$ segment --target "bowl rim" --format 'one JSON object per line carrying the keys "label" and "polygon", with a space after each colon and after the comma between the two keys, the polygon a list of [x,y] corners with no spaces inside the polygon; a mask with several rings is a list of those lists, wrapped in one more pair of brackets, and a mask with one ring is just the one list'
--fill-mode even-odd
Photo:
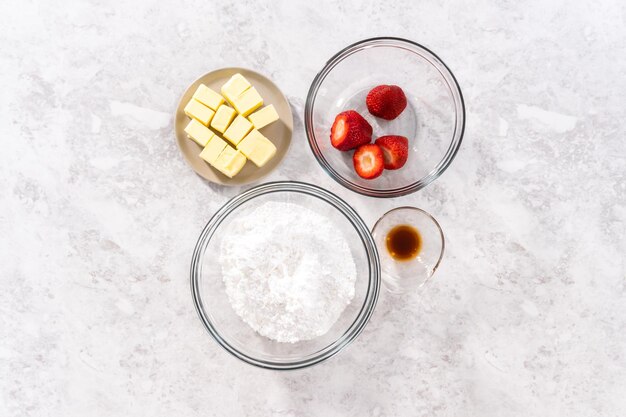
{"label": "bowl rim", "polygon": [[[457,154],[464,136],[466,120],[465,104],[462,92],[456,77],[440,57],[428,48],[416,42],[401,37],[374,37],[358,41],[347,46],[331,57],[313,79],[306,98],[304,116],[305,130],[309,145],[316,159],[323,169],[336,181],[350,190],[366,196],[381,198],[391,198],[406,195],[422,189],[443,174]],[[337,64],[354,53],[372,46],[396,46],[406,44],[412,48],[416,48],[428,56],[427,60],[432,64],[434,62],[440,66],[433,66],[442,76],[450,89],[455,106],[456,120],[452,140],[442,160],[424,177],[408,185],[401,187],[381,190],[356,184],[338,173],[324,157],[315,138],[313,126],[313,105],[319,89],[326,77]],[[397,45],[385,45],[391,42]]]}
{"label": "bowl rim", "polygon": [[[198,239],[193,252],[190,270],[190,283],[193,302],[197,313],[205,328],[215,341],[232,355],[249,364],[268,369],[279,370],[291,370],[304,368],[322,362],[337,354],[347,346],[362,332],[372,315],[378,300],[381,286],[381,266],[378,251],[374,240],[369,228],[354,209],[342,199],[333,193],[315,185],[297,181],[276,181],[262,184],[254,187],[230,199],[212,216],[203,229]],[[286,362],[261,359],[256,358],[239,351],[220,334],[206,313],[202,301],[199,282],[202,270],[202,256],[211,238],[224,219],[234,210],[254,198],[276,192],[295,192],[305,194],[320,199],[338,209],[350,222],[357,232],[364,246],[368,261],[369,278],[365,299],[355,319],[348,328],[337,340],[305,358]]]}

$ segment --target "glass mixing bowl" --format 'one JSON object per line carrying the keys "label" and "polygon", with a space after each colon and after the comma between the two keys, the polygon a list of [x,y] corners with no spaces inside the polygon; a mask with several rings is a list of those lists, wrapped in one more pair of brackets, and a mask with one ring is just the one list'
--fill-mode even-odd
{"label": "glass mixing bowl", "polygon": [[[421,189],[440,176],[450,164],[458,151],[463,136],[465,123],[465,108],[460,88],[454,76],[441,59],[428,49],[409,40],[385,37],[361,41],[347,47],[330,59],[315,78],[308,93],[305,109],[305,127],[310,147],[321,166],[338,182],[352,191],[375,197],[395,197],[408,194]],[[354,170],[351,152],[341,152],[331,146],[330,139],[330,129],[337,113],[350,109],[356,110],[369,121],[373,128],[373,140],[384,135],[401,135],[409,138],[409,154],[407,164],[399,170],[387,171],[374,180],[366,180],[359,177]],[[390,121],[374,117],[367,110],[365,99],[369,91],[378,84],[395,84],[402,88],[407,98],[407,107],[399,117]]]}
{"label": "glass mixing bowl", "polygon": [[[302,368],[316,364],[337,354],[360,334],[372,314],[378,298],[380,287],[380,265],[377,249],[369,229],[354,210],[337,196],[316,186],[297,182],[286,181],[263,184],[253,188],[231,199],[212,217],[201,233],[194,251],[191,266],[191,284],[193,300],[201,320],[212,337],[225,349],[238,358],[250,364],[265,368],[281,370]],[[348,242],[357,271],[354,297],[336,322],[327,333],[314,339],[295,343],[284,343],[276,342],[258,334],[236,314],[230,304],[222,278],[222,272],[218,260],[222,237],[229,233],[232,220],[251,211],[268,201],[277,202],[287,202],[316,212],[326,217],[338,233],[342,233]]]}

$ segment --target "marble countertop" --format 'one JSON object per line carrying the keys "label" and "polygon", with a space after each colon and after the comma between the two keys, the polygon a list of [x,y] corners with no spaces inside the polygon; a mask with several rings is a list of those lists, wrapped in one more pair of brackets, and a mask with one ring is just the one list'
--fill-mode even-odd
{"label": "marble countertop", "polygon": [[[87,1],[63,3],[7,0],[0,5],[0,109],[0,416],[9,416],[581,416],[626,416],[626,145],[626,53],[625,7],[623,1],[427,2],[322,2]],[[447,253],[432,283],[423,294],[401,297],[383,294],[372,320],[355,344],[327,362],[299,372],[270,372],[241,363],[212,341],[196,316],[187,279],[191,253],[200,229],[219,206],[244,189],[213,186],[194,174],[181,158],[174,140],[172,116],[180,95],[191,80],[214,68],[237,65],[260,71],[275,81],[289,98],[295,117],[293,144],[282,166],[268,180],[288,179],[315,182],[348,200],[370,225],[383,213],[399,204],[420,206],[437,216],[447,236]],[[312,78],[330,56],[354,40],[383,35],[406,37],[428,46],[443,58],[458,78],[467,104],[466,136],[456,160],[439,180],[411,196],[389,200],[367,199],[339,187],[316,163],[306,143],[302,119],[304,101]]]}

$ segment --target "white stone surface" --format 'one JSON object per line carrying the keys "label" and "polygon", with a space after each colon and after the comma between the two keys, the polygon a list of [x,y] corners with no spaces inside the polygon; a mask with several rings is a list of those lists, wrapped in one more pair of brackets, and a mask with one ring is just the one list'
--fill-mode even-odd
{"label": "white stone surface", "polygon": [[[592,416],[626,416],[626,144],[626,54],[625,7],[622,1],[456,1],[335,2],[79,1],[52,2],[4,0],[0,5],[0,140],[0,416]],[[175,146],[171,118],[180,94],[192,80],[211,69],[236,65],[258,70],[272,78],[288,96],[295,114],[294,144],[279,171],[267,180],[291,179],[318,183],[350,201],[369,224],[391,207],[414,204],[435,214],[448,236],[444,263],[425,293],[402,298],[383,296],[369,326],[353,345],[330,361],[303,371],[280,373],[253,368],[226,354],[205,332],[192,307],[188,279],[190,256],[200,229],[219,206],[242,190],[208,184],[188,169]],[[468,121],[464,143],[453,165],[438,181],[412,196],[390,200],[366,199],[340,188],[317,165],[306,143],[302,121],[303,105],[310,82],[326,60],[349,42],[380,35],[407,37],[430,47],[454,70],[466,97]]]}

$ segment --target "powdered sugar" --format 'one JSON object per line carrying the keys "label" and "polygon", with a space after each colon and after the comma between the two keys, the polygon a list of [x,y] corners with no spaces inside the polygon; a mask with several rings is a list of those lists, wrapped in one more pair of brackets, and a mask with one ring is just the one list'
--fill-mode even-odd
{"label": "powdered sugar", "polygon": [[305,207],[289,203],[267,202],[249,213],[233,220],[230,226],[231,233],[223,237],[220,250],[220,261],[227,294],[234,311],[259,334],[280,342],[294,342],[312,339],[326,333],[337,320],[355,295],[356,268],[349,246],[344,236],[323,216]]}

